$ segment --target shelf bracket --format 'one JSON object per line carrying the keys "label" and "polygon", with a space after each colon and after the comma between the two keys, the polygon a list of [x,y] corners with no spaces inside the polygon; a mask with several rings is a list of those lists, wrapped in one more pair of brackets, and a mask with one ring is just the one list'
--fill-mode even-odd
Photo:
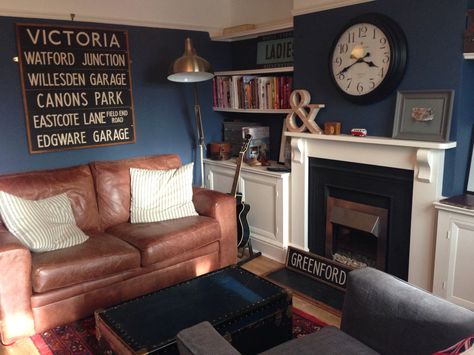
{"label": "shelf bracket", "polygon": [[306,144],[304,140],[300,138],[297,138],[293,137],[292,139],[291,137],[291,142],[292,162],[298,164],[302,164],[304,163],[304,159],[306,148]]}
{"label": "shelf bracket", "polygon": [[428,183],[432,183],[433,173],[433,154],[431,150],[425,149],[418,149],[416,154],[416,158],[418,167],[418,172],[417,179],[422,182]]}

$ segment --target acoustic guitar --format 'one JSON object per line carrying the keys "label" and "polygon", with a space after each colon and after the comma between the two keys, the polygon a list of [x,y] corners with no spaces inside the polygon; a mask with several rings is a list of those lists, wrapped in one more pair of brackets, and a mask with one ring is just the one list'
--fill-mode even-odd
{"label": "acoustic guitar", "polygon": [[247,219],[247,215],[250,209],[250,205],[246,204],[243,200],[242,194],[237,192],[237,187],[241,169],[242,164],[245,153],[249,146],[251,135],[247,134],[243,143],[240,150],[239,155],[237,159],[237,165],[232,186],[231,192],[230,194],[236,198],[237,204],[236,208],[237,212],[237,244],[238,248],[244,248],[249,241],[250,234],[250,230],[249,225]]}

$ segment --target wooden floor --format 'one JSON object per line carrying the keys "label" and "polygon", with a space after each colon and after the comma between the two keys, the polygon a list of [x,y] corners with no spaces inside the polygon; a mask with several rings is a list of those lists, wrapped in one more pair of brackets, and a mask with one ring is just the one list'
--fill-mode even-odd
{"label": "wooden floor", "polygon": [[[340,323],[340,312],[329,307],[318,303],[294,292],[293,293],[293,306],[307,313],[312,315],[326,323],[332,325],[339,327]],[[271,272],[283,267],[283,265],[277,262],[263,256],[260,256],[243,265],[242,267],[258,275],[263,276]],[[38,353],[32,342],[28,339],[24,339],[10,346],[6,347],[0,345],[0,354],[29,355],[37,355]]]}

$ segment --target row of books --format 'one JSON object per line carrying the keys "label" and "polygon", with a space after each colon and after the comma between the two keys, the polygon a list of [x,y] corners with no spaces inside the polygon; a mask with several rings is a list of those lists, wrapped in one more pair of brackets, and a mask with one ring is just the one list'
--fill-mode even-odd
{"label": "row of books", "polygon": [[218,76],[213,79],[214,101],[214,107],[219,108],[242,109],[289,109],[289,97],[292,90],[293,76],[272,76],[236,75],[234,76]]}

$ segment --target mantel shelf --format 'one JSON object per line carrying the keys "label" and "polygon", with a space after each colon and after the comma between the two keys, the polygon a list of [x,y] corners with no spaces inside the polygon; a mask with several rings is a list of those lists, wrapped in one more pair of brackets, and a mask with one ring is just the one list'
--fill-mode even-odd
{"label": "mantel shelf", "polygon": [[474,59],[474,53],[463,53],[464,57],[464,59],[472,59],[470,60]]}
{"label": "mantel shelf", "polygon": [[445,150],[455,148],[457,143],[455,142],[436,142],[412,140],[405,140],[386,137],[371,136],[359,137],[348,135],[331,135],[290,132],[285,132],[285,135],[290,137],[328,141],[354,143],[367,144],[391,146],[405,147],[429,149]]}

